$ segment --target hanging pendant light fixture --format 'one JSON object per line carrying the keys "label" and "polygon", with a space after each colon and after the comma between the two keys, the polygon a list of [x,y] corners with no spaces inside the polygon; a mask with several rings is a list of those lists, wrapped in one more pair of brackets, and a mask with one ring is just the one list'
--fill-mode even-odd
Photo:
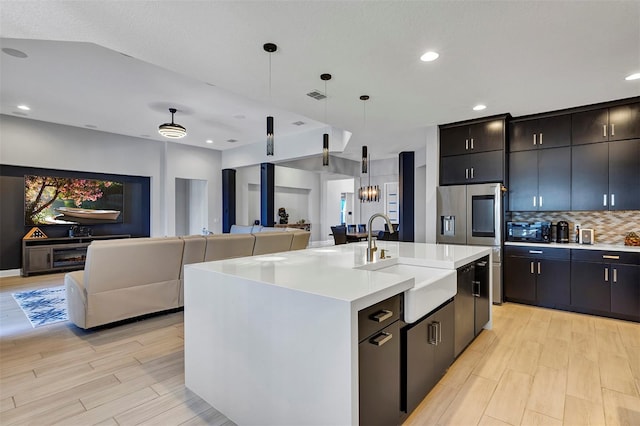
{"label": "hanging pendant light fixture", "polygon": [[187,133],[186,128],[174,122],[174,115],[178,110],[174,108],[169,108],[171,115],[171,123],[165,123],[159,126],[159,132],[162,136],[173,139],[179,139],[184,137]]}
{"label": "hanging pendant light fixture", "polygon": [[[271,116],[267,116],[267,145],[266,152],[267,156],[274,156],[274,118]],[[271,105],[271,54],[277,50],[277,45],[273,43],[264,43],[263,48],[269,55],[269,102]]]}
{"label": "hanging pendant light fixture", "polygon": [[[323,166],[329,166],[329,134],[324,132],[323,137],[323,149],[322,154]],[[323,80],[325,84],[324,119],[326,125],[327,119],[327,81],[332,78],[331,74],[325,73],[320,76],[321,80]]]}
{"label": "hanging pendant light fixture", "polygon": [[[361,202],[375,202],[379,201],[380,190],[378,185],[371,185],[371,174],[369,171],[369,163],[367,146],[366,145],[362,147],[362,174],[368,174],[368,179],[369,181],[367,186],[361,186],[358,192],[358,197]],[[364,124],[363,129],[366,129],[366,111],[365,102],[369,99],[369,95],[363,95],[359,97],[363,102],[363,120]]]}

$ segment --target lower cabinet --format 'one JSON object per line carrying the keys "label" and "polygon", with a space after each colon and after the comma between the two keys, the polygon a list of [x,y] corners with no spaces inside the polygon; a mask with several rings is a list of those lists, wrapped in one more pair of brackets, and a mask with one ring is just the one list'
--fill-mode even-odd
{"label": "lower cabinet", "polygon": [[636,321],[640,321],[640,253],[629,253],[577,250],[572,250],[572,257],[576,260],[572,263],[571,276],[571,305],[578,310],[597,313]]}
{"label": "lower cabinet", "polygon": [[404,323],[400,321],[402,301],[402,295],[397,295],[362,310],[358,314],[359,352],[359,424],[364,425],[395,425],[401,423],[401,343],[400,328]]}
{"label": "lower cabinet", "polygon": [[406,358],[403,368],[402,406],[405,413],[411,413],[419,404],[440,379],[454,360],[454,305],[451,301],[441,307],[441,308],[425,318],[405,328],[402,333]]}
{"label": "lower cabinet", "polygon": [[456,358],[480,332],[489,319],[491,301],[489,297],[489,256],[457,269],[457,292],[454,299],[455,313],[455,327],[454,354]]}
{"label": "lower cabinet", "polygon": [[570,251],[566,249],[511,246],[506,246],[505,251],[504,291],[506,300],[528,303],[548,307],[568,306],[571,300],[570,280],[571,274]]}

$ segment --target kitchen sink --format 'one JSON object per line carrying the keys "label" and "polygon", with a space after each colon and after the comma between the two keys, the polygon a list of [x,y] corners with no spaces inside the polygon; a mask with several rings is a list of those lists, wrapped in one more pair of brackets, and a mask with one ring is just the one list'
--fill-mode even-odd
{"label": "kitchen sink", "polygon": [[452,270],[440,269],[402,264],[396,264],[375,270],[379,272],[413,277],[415,281],[415,287],[405,291],[404,317],[404,321],[408,323],[412,323],[429,313],[446,301],[456,295],[457,289],[456,271]]}

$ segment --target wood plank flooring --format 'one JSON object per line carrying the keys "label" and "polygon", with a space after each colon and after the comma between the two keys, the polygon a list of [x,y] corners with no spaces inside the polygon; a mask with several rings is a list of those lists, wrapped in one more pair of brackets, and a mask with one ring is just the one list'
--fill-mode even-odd
{"label": "wood plank flooring", "polygon": [[[407,420],[406,425],[640,425],[640,324],[513,304],[494,306],[494,330],[485,330],[456,361],[444,377]],[[135,425],[139,424],[178,425],[230,425],[234,423],[184,387],[183,313],[177,312],[95,331],[84,331],[66,322],[33,329],[11,295],[14,291],[62,284],[63,274],[27,277],[0,278],[0,424],[5,425],[22,424],[45,425]]]}

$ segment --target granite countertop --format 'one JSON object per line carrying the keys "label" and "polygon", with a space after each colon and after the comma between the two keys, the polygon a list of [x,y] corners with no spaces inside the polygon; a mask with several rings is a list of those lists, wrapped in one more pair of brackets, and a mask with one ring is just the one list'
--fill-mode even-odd
{"label": "granite countertop", "polygon": [[505,242],[505,245],[520,246],[542,247],[547,248],[579,249],[586,250],[622,251],[627,252],[640,252],[640,246],[626,246],[622,244],[602,244],[598,243],[592,244],[564,243],[537,243],[515,242]]}

